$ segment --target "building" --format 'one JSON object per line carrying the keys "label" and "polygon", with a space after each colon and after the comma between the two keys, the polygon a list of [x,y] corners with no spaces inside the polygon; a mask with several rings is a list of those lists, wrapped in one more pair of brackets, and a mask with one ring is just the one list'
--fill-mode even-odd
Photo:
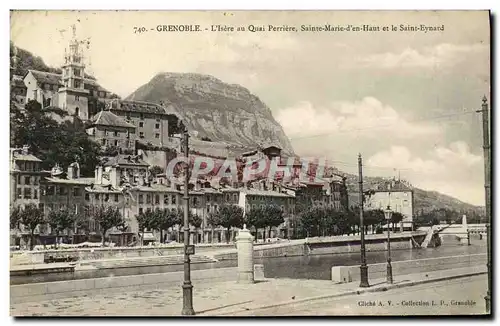
{"label": "building", "polygon": [[27,145],[20,149],[10,149],[10,205],[24,207],[25,205],[32,204],[39,206],[41,194],[40,191],[40,184],[42,180],[47,173],[41,170],[41,160],[29,153],[29,149]]}
{"label": "building", "polygon": [[368,192],[365,198],[365,209],[380,209],[385,210],[389,205],[393,211],[401,213],[403,216],[402,227],[406,230],[411,230],[413,226],[414,208],[414,193],[410,186],[405,181],[395,180],[388,180],[379,184],[373,189]]}
{"label": "building", "polygon": [[[68,113],[69,117],[77,117],[83,121],[89,121],[101,123],[92,127],[91,132],[96,132],[95,136],[101,143],[105,142],[109,146],[120,146],[124,149],[132,149],[131,140],[121,135],[135,128],[135,138],[145,146],[166,147],[178,145],[179,141],[171,136],[177,132],[178,118],[171,104],[156,103],[122,100],[116,95],[105,89],[94,79],[85,73],[84,55],[81,43],[76,37],[76,30],[73,26],[73,37],[65,51],[61,74],[30,70],[22,78],[25,88],[21,90],[19,82],[14,79],[10,81],[14,91],[26,94],[25,102],[35,100],[42,104],[42,108],[53,107],[59,108]],[[107,128],[114,129],[106,136],[96,134],[103,131]],[[122,119],[111,117],[109,113],[99,116],[102,110],[106,110]],[[54,115],[54,119],[60,119],[58,115]]]}
{"label": "building", "polygon": [[135,150],[136,134],[136,126],[126,121],[125,120],[109,111],[105,111],[103,110],[98,113],[92,118],[90,123],[86,130],[90,137],[104,148],[114,147],[119,149],[121,153],[134,154]]}

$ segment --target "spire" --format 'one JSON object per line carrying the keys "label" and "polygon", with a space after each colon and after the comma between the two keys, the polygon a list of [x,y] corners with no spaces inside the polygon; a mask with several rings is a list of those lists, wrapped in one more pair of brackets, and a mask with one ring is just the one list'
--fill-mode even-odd
{"label": "spire", "polygon": [[72,26],[72,33],[73,39],[76,39],[76,26],[74,23]]}

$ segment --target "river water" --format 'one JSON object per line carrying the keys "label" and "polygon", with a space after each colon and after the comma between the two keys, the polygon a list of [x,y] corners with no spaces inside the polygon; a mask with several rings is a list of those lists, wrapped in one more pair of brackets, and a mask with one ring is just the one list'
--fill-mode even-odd
{"label": "river water", "polygon": [[[331,267],[336,266],[360,265],[360,252],[344,254],[328,254],[305,256],[254,259],[254,264],[263,264],[266,278],[319,279],[329,280],[331,276]],[[11,276],[10,285],[20,284],[59,281],[77,279],[96,278],[142,274],[174,272],[183,270],[183,265],[165,265],[163,266],[154,266],[106,269],[68,273],[39,274],[28,276]],[[391,254],[392,261],[399,261],[441,257],[461,255],[478,254],[486,253],[486,240],[471,240],[471,246],[461,245],[457,242],[445,243],[438,248],[393,250]],[[195,270],[237,267],[237,260],[229,260],[212,263],[192,264],[190,269]],[[366,252],[367,264],[382,263],[386,261],[386,251]]]}

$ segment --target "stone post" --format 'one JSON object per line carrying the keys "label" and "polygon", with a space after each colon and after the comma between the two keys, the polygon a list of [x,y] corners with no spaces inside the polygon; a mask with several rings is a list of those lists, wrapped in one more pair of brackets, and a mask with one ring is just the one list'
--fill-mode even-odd
{"label": "stone post", "polygon": [[239,230],[238,234],[236,237],[237,250],[238,260],[238,283],[245,283],[250,284],[254,283],[254,277],[253,254],[253,237],[250,232],[250,231],[246,229],[246,225],[244,225],[243,229]]}

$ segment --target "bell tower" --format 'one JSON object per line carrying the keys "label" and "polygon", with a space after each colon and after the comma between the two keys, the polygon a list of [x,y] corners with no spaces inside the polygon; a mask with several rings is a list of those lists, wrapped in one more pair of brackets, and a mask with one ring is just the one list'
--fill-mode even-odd
{"label": "bell tower", "polygon": [[59,89],[59,102],[62,109],[68,112],[69,116],[78,116],[80,119],[85,120],[89,119],[88,112],[88,102],[89,90],[85,89],[85,76],[84,72],[85,68],[81,43],[76,36],[76,26],[72,25],[72,38],[67,49],[65,49],[64,64],[62,67],[62,81],[63,87]]}

